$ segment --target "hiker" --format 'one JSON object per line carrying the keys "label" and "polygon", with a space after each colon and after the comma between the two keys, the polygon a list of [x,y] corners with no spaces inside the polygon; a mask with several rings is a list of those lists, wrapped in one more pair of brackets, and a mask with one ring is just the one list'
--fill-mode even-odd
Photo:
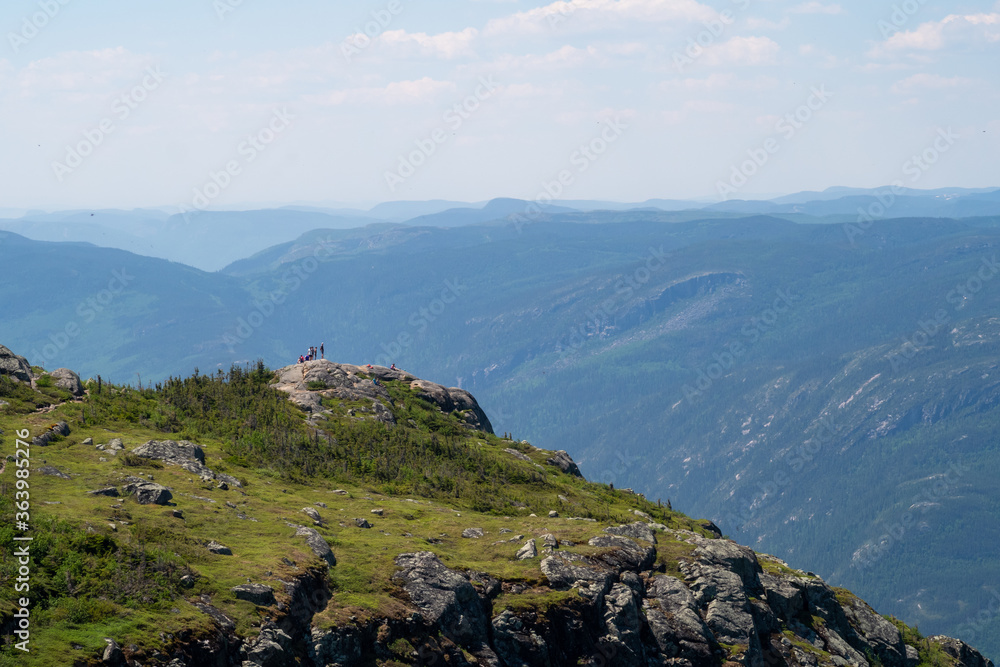
{"label": "hiker", "polygon": [[372,379],[374,385],[379,386],[380,384],[377,377],[376,377]]}
{"label": "hiker", "polygon": [[300,364],[304,362],[304,356],[302,355],[300,355],[298,361]]}
{"label": "hiker", "polygon": [[392,370],[399,370],[395,367],[397,366],[393,363],[392,362],[391,369]]}
{"label": "hiker", "polygon": [[321,359],[325,359],[325,343],[321,343],[319,350],[320,350]]}

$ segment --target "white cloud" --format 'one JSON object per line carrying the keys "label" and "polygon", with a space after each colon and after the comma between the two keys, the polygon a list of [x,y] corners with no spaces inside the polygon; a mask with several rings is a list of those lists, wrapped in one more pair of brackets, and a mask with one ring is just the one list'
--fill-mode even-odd
{"label": "white cloud", "polygon": [[449,59],[474,55],[473,43],[480,32],[474,28],[467,28],[458,32],[448,32],[431,35],[424,33],[409,33],[404,30],[389,30],[379,36],[378,41],[401,56],[418,54],[422,56]]}
{"label": "white cloud", "polygon": [[693,77],[661,82],[658,87],[663,92],[675,93],[680,92],[685,93],[719,91],[724,92],[737,90],[757,92],[776,89],[779,85],[779,81],[773,77],[762,76],[753,78],[738,77],[733,73],[715,73],[703,78],[697,78]]}
{"label": "white cloud", "polygon": [[715,10],[694,0],[560,0],[550,4],[514,14],[510,16],[491,20],[483,31],[489,35],[520,34],[529,34],[573,28],[588,30],[609,28],[627,23],[671,22],[684,21],[694,22],[718,18]]}
{"label": "white cloud", "polygon": [[436,99],[444,93],[454,93],[457,88],[454,83],[447,81],[437,81],[427,76],[418,80],[400,81],[392,82],[383,87],[365,87],[337,90],[325,94],[305,96],[305,100],[324,106],[334,106],[354,104],[365,105],[379,104],[389,106],[420,103]]}
{"label": "white cloud", "polygon": [[832,4],[826,5],[816,0],[812,0],[796,6],[789,9],[789,13],[798,14],[818,14],[837,15],[842,13],[842,7],[838,4]]}
{"label": "white cloud", "polygon": [[14,86],[21,89],[21,94],[33,96],[43,93],[72,94],[101,97],[113,92],[119,87],[135,83],[144,76],[144,69],[154,64],[153,60],[148,56],[132,53],[121,47],[88,51],[70,51],[33,61],[14,73]]}
{"label": "white cloud", "polygon": [[699,61],[711,66],[730,65],[756,66],[774,64],[781,47],[770,38],[757,36],[744,37],[740,36],[709,47]]}
{"label": "white cloud", "polygon": [[872,56],[910,51],[938,51],[950,45],[975,46],[991,45],[1000,42],[1000,13],[968,15],[949,15],[940,21],[923,23],[911,31],[902,31],[895,33],[871,52]]}
{"label": "white cloud", "polygon": [[529,54],[523,55],[503,54],[493,61],[491,69],[501,72],[513,71],[535,73],[579,67],[593,61],[597,58],[597,48],[592,46],[584,49],[566,45],[557,50],[544,54]]}
{"label": "white cloud", "polygon": [[975,82],[971,79],[959,76],[953,77],[946,77],[934,74],[921,73],[909,77],[898,82],[891,87],[891,92],[904,95],[911,95],[921,90],[946,90],[967,87]]}

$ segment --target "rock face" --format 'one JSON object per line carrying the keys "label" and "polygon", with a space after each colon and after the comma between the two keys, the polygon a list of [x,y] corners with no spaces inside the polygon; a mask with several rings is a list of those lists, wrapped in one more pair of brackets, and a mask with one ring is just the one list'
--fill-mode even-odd
{"label": "rock face", "polygon": [[[700,667],[717,667],[722,664],[762,667],[768,665],[858,667],[914,667],[916,648],[905,645],[898,630],[860,600],[833,590],[822,581],[732,542],[640,523],[610,528],[588,541],[599,550],[583,556],[560,547],[539,564],[551,590],[576,591],[568,600],[546,610],[491,609],[500,588],[515,596],[523,587],[477,586],[477,575],[448,569],[432,552],[404,554],[395,559],[400,570],[395,576],[431,633],[439,632],[486,664],[502,667],[585,665]],[[930,639],[954,659],[956,667],[993,667],[981,654],[959,640],[937,637]],[[665,573],[657,563],[657,544],[670,543],[670,554],[681,553],[678,576]],[[425,662],[455,659],[446,647],[426,639],[417,652]]]}
{"label": "rock face", "polygon": [[295,537],[304,537],[307,544],[316,556],[322,559],[331,567],[336,565],[336,559],[329,545],[316,529],[301,526],[296,529]]}
{"label": "rock face", "polygon": [[555,452],[553,456],[546,461],[548,463],[557,467],[565,473],[579,477],[583,477],[577,465],[568,454],[566,451],[560,450]]}
{"label": "rock face", "polygon": [[[395,558],[394,595],[405,607],[387,618],[382,616],[330,626],[313,621],[331,599],[325,568],[312,568],[284,585],[286,604],[277,603],[274,589],[264,584],[242,584],[231,589],[236,598],[267,608],[270,617],[255,636],[238,638],[233,621],[203,599],[192,604],[216,624],[214,640],[189,643],[170,666],[207,665],[253,667],[320,667],[375,664],[482,665],[493,667],[568,667],[572,665],[640,667],[914,667],[920,659],[916,647],[906,645],[896,627],[849,593],[829,588],[823,581],[730,541],[640,522],[602,530],[596,525],[586,553],[575,553],[570,542],[551,539],[553,552],[538,564],[547,584],[524,585],[523,579],[502,583],[485,574],[450,569],[433,552],[404,553]],[[993,667],[992,663],[962,641],[944,637],[929,637],[958,667]],[[563,595],[553,604],[539,604],[539,596],[552,598]],[[315,535],[315,529],[300,527],[297,536]],[[231,552],[214,542],[208,546],[219,554]],[[515,598],[522,593],[532,596],[520,605]],[[664,560],[657,557],[657,548],[667,549]]]}
{"label": "rock face", "polygon": [[4,346],[0,344],[0,375],[8,376],[22,382],[31,383],[32,379],[32,374],[31,367],[27,360],[23,357],[16,355],[10,350]]}
{"label": "rock face", "polygon": [[496,664],[497,657],[488,645],[489,608],[468,578],[446,567],[432,551],[399,555],[395,562],[401,569],[394,577],[402,586],[423,617],[440,628],[443,635],[452,641],[464,647],[488,664]]}
{"label": "rock face", "polygon": [[273,589],[267,585],[250,583],[237,586],[231,589],[237,599],[248,601],[258,606],[268,606],[275,605],[276,601]]}
{"label": "rock face", "polygon": [[304,410],[315,414],[323,411],[320,399],[329,398],[350,401],[366,400],[371,402],[375,419],[393,425],[396,420],[388,406],[393,402],[385,387],[374,383],[373,377],[380,382],[397,381],[408,383],[419,397],[432,403],[446,413],[459,412],[469,427],[489,433],[494,433],[489,419],[469,392],[459,388],[448,388],[438,384],[419,379],[409,373],[380,366],[369,367],[335,363],[325,360],[319,360],[285,367],[276,371],[276,382],[271,386],[289,394],[290,400]]}
{"label": "rock face", "polygon": [[80,378],[74,371],[64,368],[53,370],[49,375],[53,378],[56,387],[69,392],[74,396],[78,397],[84,395],[85,391]]}

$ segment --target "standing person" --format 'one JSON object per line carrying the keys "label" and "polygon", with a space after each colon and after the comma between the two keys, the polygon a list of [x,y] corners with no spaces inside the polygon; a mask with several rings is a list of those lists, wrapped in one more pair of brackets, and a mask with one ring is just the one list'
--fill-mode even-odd
{"label": "standing person", "polygon": [[321,359],[325,359],[325,343],[321,343],[320,348],[320,353]]}

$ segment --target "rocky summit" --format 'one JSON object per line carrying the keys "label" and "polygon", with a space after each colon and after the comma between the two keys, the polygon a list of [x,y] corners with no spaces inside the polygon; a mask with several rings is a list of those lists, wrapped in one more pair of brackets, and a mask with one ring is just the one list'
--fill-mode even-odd
{"label": "rocky summit", "polygon": [[[3,375],[30,373],[27,380],[0,382],[0,438],[10,463],[17,439],[30,442],[30,517],[15,534],[31,537],[30,588],[15,596],[15,548],[10,538],[0,543],[3,644],[0,664],[201,667],[324,667],[421,665],[715,667],[724,666],[993,667],[975,648],[949,637],[925,637],[901,620],[883,616],[845,589],[830,587],[820,577],[726,539],[712,522],[694,520],[657,501],[584,479],[571,456],[497,435],[473,396],[463,390],[445,387],[393,369],[315,361],[271,371],[262,364],[140,388],[87,381],[77,389],[72,375],[35,373],[7,353]],[[18,509],[8,476],[0,502],[8,527]]]}
{"label": "rocky summit", "polygon": [[384,386],[377,384],[392,381],[404,383],[414,390],[416,398],[430,402],[444,413],[458,413],[472,428],[493,434],[492,425],[474,397],[469,392],[459,388],[450,388],[418,378],[404,371],[378,366],[360,366],[336,363],[326,360],[317,360],[287,366],[277,371],[277,381],[271,386],[289,394],[290,400],[304,410],[316,414],[323,412],[323,399],[369,402],[373,418],[394,424],[394,417],[388,407],[392,400]]}

